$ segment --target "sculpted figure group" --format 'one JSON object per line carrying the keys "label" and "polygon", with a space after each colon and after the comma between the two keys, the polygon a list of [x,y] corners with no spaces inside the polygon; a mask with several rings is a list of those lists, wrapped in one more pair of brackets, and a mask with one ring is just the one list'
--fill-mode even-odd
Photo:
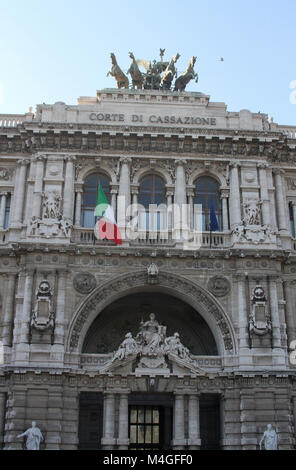
{"label": "sculpted figure group", "polygon": [[130,332],[126,334],[124,340],[114,354],[112,361],[125,359],[129,356],[133,356],[137,355],[149,357],[161,357],[165,355],[171,354],[189,362],[193,362],[188,349],[181,342],[179,333],[175,332],[173,336],[167,337],[166,334],[166,326],[160,324],[155,318],[155,313],[150,313],[148,321],[141,321],[139,331],[134,339]]}
{"label": "sculpted figure group", "polygon": [[[189,82],[192,80],[198,81],[198,75],[194,70],[194,66],[197,58],[193,56],[190,60],[187,69],[177,79],[177,70],[175,65],[180,56],[177,52],[168,63],[163,60],[165,49],[160,49],[160,61],[156,61],[136,60],[133,53],[129,51],[129,56],[132,61],[126,75],[118,65],[114,52],[110,54],[112,67],[106,76],[110,75],[116,79],[118,89],[124,88],[129,89],[129,80],[127,75],[130,75],[132,81],[131,88],[134,89],[167,90],[180,91],[180,92],[184,91]],[[144,67],[147,72],[142,73],[139,67]],[[176,78],[174,88],[172,85],[174,78]]]}

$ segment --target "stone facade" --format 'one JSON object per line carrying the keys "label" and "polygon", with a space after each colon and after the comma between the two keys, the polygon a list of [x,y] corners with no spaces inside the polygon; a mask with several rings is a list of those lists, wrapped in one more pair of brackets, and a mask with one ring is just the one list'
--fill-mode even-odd
{"label": "stone facade", "polygon": [[[291,342],[296,340],[296,239],[296,129],[269,121],[267,115],[248,111],[228,112],[225,104],[211,102],[209,96],[199,93],[108,89],[98,92],[95,98],[80,97],[76,107],[61,103],[37,105],[36,115],[0,116],[0,336],[3,345],[3,363],[0,367],[0,445],[5,449],[22,449],[23,443],[16,437],[36,421],[44,437],[41,449],[78,449],[81,443],[79,431],[81,394],[88,392],[102,396],[102,433],[97,446],[107,449],[126,449],[129,445],[129,407],[134,394],[171,395],[173,420],[171,446],[175,449],[203,449],[203,432],[208,425],[199,418],[203,397],[217,396],[219,404],[219,448],[255,450],[268,423],[272,424],[279,436],[279,449],[293,449],[295,445],[296,417],[296,373]],[[165,182],[166,204],[188,204],[188,231],[192,224],[195,183],[200,176],[209,176],[219,183],[223,227],[213,233],[205,232],[199,235],[199,249],[173,236],[171,226],[166,239],[158,229],[134,239],[124,238],[122,246],[95,239],[92,229],[80,226],[85,178],[99,171],[109,177],[111,201],[120,228],[125,232],[120,210],[120,196],[125,196],[125,205],[137,204],[141,177],[150,174],[159,175]],[[153,299],[159,299],[160,314],[171,332],[180,331],[183,344],[194,350],[199,327],[209,339],[195,355],[196,371],[181,364],[170,364],[168,370],[134,369],[131,363],[122,361],[108,371],[105,366],[135,321],[155,307]],[[130,317],[128,303],[116,332],[116,323],[120,316],[120,303],[131,298]],[[106,340],[105,351],[95,340],[96,329]],[[137,317],[137,303],[141,296],[148,300]],[[168,298],[167,312],[161,296]],[[207,346],[212,341],[217,350]]]}

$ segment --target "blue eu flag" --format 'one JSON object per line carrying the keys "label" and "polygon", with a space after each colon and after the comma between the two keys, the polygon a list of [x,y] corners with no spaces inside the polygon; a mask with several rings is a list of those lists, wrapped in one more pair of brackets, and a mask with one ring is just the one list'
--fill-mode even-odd
{"label": "blue eu flag", "polygon": [[211,206],[210,213],[210,231],[219,231],[219,226],[217,217],[213,206]]}

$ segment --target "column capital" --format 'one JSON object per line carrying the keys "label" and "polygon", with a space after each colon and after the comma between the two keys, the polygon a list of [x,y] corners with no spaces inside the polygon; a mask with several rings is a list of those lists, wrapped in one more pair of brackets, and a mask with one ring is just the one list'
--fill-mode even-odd
{"label": "column capital", "polygon": [[0,196],[7,196],[8,194],[9,193],[5,191],[1,191],[0,194]]}
{"label": "column capital", "polygon": [[259,162],[261,163],[257,163],[257,167],[260,169],[267,169],[269,168],[269,164],[265,162]]}
{"label": "column capital", "polygon": [[277,168],[278,169],[273,169],[273,173],[278,176],[281,175],[285,174],[285,170]]}
{"label": "column capital", "polygon": [[223,198],[228,199],[229,197],[229,190],[227,189],[222,189],[220,192],[220,196],[223,200]]}
{"label": "column capital", "polygon": [[229,166],[230,168],[237,169],[241,167],[241,163],[237,161],[230,161]]}
{"label": "column capital", "polygon": [[179,159],[175,159],[175,165],[178,166],[185,166],[187,164],[187,160],[178,158]]}
{"label": "column capital", "polygon": [[64,158],[65,161],[68,162],[75,162],[76,160],[76,156],[74,155],[65,155]]}
{"label": "column capital", "polygon": [[46,161],[48,157],[47,155],[43,154],[38,154],[40,155],[36,155],[35,158],[36,161]]}
{"label": "column capital", "polygon": [[125,164],[130,165],[132,162],[132,158],[127,156],[123,156],[122,158],[121,156],[119,160],[121,164]]}
{"label": "column capital", "polygon": [[22,158],[24,159],[20,159],[17,161],[17,165],[19,166],[28,165],[30,164],[30,160],[28,159]]}

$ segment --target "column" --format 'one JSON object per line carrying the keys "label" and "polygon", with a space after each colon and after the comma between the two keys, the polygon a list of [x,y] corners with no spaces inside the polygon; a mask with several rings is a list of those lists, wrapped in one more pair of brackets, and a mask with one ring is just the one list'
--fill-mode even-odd
{"label": "column", "polygon": [[15,187],[14,192],[14,199],[13,204],[14,208],[12,225],[18,225],[22,223],[23,211],[24,200],[25,194],[25,186],[27,165],[29,164],[29,160],[23,159],[16,162],[19,166],[18,168]]}
{"label": "column", "polygon": [[36,168],[34,188],[33,194],[32,215],[32,217],[39,218],[40,218],[41,214],[41,208],[42,198],[43,186],[44,168],[47,157],[43,155],[40,155],[36,157]]}
{"label": "column", "polygon": [[283,285],[284,289],[284,293],[286,304],[286,315],[287,335],[288,351],[290,348],[290,343],[296,339],[296,323],[295,314],[296,302],[295,295],[296,285],[296,281],[290,280],[286,280]]}
{"label": "column", "polygon": [[121,167],[120,171],[119,190],[119,194],[117,200],[117,222],[123,238],[125,238],[126,216],[126,211],[130,204],[130,166],[132,161],[130,157],[121,157],[120,160]]}
{"label": "column", "polygon": [[111,206],[112,206],[115,218],[116,218],[117,200],[117,190],[113,189],[111,191]]}
{"label": "column", "polygon": [[175,192],[175,196],[174,200],[175,204],[174,211],[174,230],[178,229],[178,233],[176,233],[176,238],[187,238],[188,227],[187,224],[187,206],[186,187],[185,166],[188,161],[181,159],[175,160],[176,169]]}
{"label": "column", "polygon": [[284,170],[277,170],[273,173],[275,173],[275,186],[276,206],[278,225],[279,231],[288,231],[287,209],[287,205],[285,195],[282,179],[282,175],[284,172]]}
{"label": "column", "polygon": [[241,165],[237,162],[232,162],[230,165],[231,169],[230,178],[230,202],[229,200],[230,208],[230,225],[232,230],[236,225],[240,225],[242,221],[241,218],[241,201],[240,192],[239,173],[238,169]]}
{"label": "column", "polygon": [[189,229],[192,230],[194,229],[194,203],[193,205],[194,197],[194,192],[193,188],[190,188],[187,193],[188,198],[189,210],[188,216],[189,218]]}
{"label": "column", "polygon": [[66,163],[65,178],[64,186],[63,209],[63,215],[65,219],[71,222],[73,221],[73,205],[74,183],[74,168],[75,156],[67,156],[65,159]]}
{"label": "column", "polygon": [[104,397],[103,423],[103,437],[101,441],[102,448],[106,450],[112,450],[116,444],[116,440],[114,436],[115,434],[115,394],[110,392],[105,392]]}
{"label": "column", "polygon": [[223,191],[221,192],[222,210],[222,214],[223,228],[223,232],[225,232],[229,230],[229,226],[228,207],[228,200],[229,196],[228,192]]}
{"label": "column", "polygon": [[82,193],[83,192],[82,188],[77,188],[76,191],[76,196],[75,215],[75,225],[76,227],[80,227],[81,223],[81,211]]}
{"label": "column", "polygon": [[201,444],[200,435],[200,424],[199,401],[199,394],[190,394],[188,398],[188,446],[190,450],[195,450],[199,449]]}
{"label": "column", "polygon": [[5,215],[6,203],[7,193],[5,192],[1,193],[0,194],[1,198],[0,211],[0,230],[2,230],[4,229]]}
{"label": "column", "polygon": [[3,345],[11,347],[12,343],[12,330],[13,326],[14,308],[15,290],[17,275],[16,273],[8,273],[8,281],[7,285],[5,302],[3,308],[3,312],[4,320],[2,336]]}
{"label": "column", "polygon": [[54,351],[64,352],[64,335],[65,309],[66,287],[66,283],[68,272],[67,270],[62,270],[57,272],[58,278],[57,296],[56,307],[55,329],[54,334]]}
{"label": "column", "polygon": [[277,277],[273,276],[269,276],[269,291],[270,307],[272,327],[272,334],[273,348],[281,348],[281,335],[280,331],[279,310],[278,304],[277,283]]}
{"label": "column", "polygon": [[129,431],[129,417],[128,402],[128,398],[129,392],[122,392],[119,396],[119,424],[117,444],[119,450],[124,450],[128,449],[129,443],[128,433]]}
{"label": "column", "polygon": [[174,424],[173,445],[174,450],[184,449],[186,444],[184,425],[184,394],[180,393],[176,393],[174,403],[174,421],[173,419]]}
{"label": "column", "polygon": [[[239,345],[240,349],[249,349],[248,334],[248,323],[247,306],[246,301],[250,301],[246,297],[246,284],[248,281],[244,275],[237,276],[238,288],[237,294],[238,304],[238,317],[239,339]],[[241,360],[244,360],[242,356],[240,356]]]}
{"label": "column", "polygon": [[14,338],[19,342],[16,346],[16,361],[19,363],[29,363],[29,331],[31,315],[32,307],[32,290],[34,274],[34,270],[30,270],[25,272],[25,281],[24,292],[23,305],[22,312],[19,318],[20,323],[19,332],[20,330],[19,338]]}
{"label": "column", "polygon": [[293,215],[294,227],[294,238],[296,238],[296,202],[293,201],[292,204]]}
{"label": "column", "polygon": [[172,231],[173,221],[173,214],[172,210],[173,198],[173,191],[167,190],[166,196],[167,198],[167,206],[168,210],[167,214],[168,222],[167,221],[168,227],[168,232],[170,232]]}
{"label": "column", "polygon": [[266,226],[270,226],[271,224],[270,204],[268,191],[267,178],[266,170],[269,166],[265,163],[262,163],[257,165],[259,169],[260,191],[260,195],[262,203],[262,224]]}
{"label": "column", "polygon": [[6,405],[6,401],[7,395],[6,397],[6,392],[0,392],[0,451],[3,447],[4,443],[4,433],[5,417]]}
{"label": "column", "polygon": [[292,396],[292,401],[293,417],[293,421],[292,419],[294,431],[293,438],[294,436],[293,442],[294,446],[296,442],[296,396],[294,393]]}

